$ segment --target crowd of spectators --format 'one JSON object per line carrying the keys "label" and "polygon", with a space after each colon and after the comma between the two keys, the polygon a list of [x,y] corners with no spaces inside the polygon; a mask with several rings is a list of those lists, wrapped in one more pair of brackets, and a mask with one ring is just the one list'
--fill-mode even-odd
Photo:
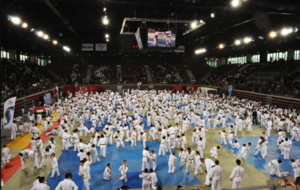
{"label": "crowd of spectators", "polygon": [[[282,59],[264,64],[250,64],[246,69],[239,72],[235,72],[232,76],[223,76],[213,81],[214,77],[210,78],[211,84],[215,86],[222,86],[226,82],[234,85],[234,89],[236,89],[267,94],[292,97],[296,98],[300,98],[300,94],[299,92],[300,86],[300,82],[294,79],[300,76],[298,71],[297,73],[297,69],[300,69],[300,62],[292,60],[288,61]],[[255,72],[272,72],[279,73],[279,75],[271,80],[249,80],[248,77]],[[219,67],[224,69],[227,66]]]}
{"label": "crowd of spectators", "polygon": [[147,84],[149,83],[145,69],[145,68],[144,64],[140,63],[138,63],[134,60],[128,60],[128,62],[121,64],[122,72],[122,83],[125,84],[134,84],[138,82],[142,82],[143,84]]}
{"label": "crowd of spectators", "polygon": [[37,64],[21,63],[17,62],[17,61],[2,59],[1,81],[2,81],[1,85],[1,89],[2,97],[1,101],[4,101],[8,98],[15,96],[18,98],[25,96],[51,88],[55,87],[59,81],[53,76],[46,71],[44,67],[36,65]]}
{"label": "crowd of spectators", "polygon": [[149,64],[149,68],[151,73],[151,77],[154,84],[158,84],[162,83],[167,84],[179,84],[180,82],[181,81],[177,79],[175,75],[175,72],[173,68],[171,63],[164,62],[160,63],[153,62]]}

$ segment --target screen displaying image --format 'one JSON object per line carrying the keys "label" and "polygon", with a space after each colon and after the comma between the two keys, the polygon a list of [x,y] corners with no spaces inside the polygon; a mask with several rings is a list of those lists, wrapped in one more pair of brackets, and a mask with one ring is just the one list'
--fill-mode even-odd
{"label": "screen displaying image", "polygon": [[160,48],[175,48],[176,44],[175,45],[176,39],[176,35],[175,30],[169,29],[165,30],[155,29],[150,29],[149,27],[148,32],[147,47]]}
{"label": "screen displaying image", "polygon": [[135,34],[135,35],[139,49],[142,49],[143,47],[142,40],[141,42],[140,30],[138,29]]}

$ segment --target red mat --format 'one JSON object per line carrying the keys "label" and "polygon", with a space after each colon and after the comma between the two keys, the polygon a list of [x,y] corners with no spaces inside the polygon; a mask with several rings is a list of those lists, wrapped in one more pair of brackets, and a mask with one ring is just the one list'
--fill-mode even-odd
{"label": "red mat", "polygon": [[[21,161],[19,157],[19,155],[17,155],[7,164],[1,169],[1,178],[5,184],[7,182],[9,178],[11,178],[14,173],[21,167]],[[41,133],[43,134],[40,134],[40,138],[42,139],[43,143],[51,136],[46,136],[45,133]],[[51,130],[55,128],[58,128],[58,121],[52,125],[52,126]],[[29,149],[31,148],[31,144],[30,144],[24,149]]]}

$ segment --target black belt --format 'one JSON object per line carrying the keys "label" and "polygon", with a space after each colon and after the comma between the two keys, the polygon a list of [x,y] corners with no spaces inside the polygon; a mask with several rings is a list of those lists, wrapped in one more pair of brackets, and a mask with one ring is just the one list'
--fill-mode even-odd
{"label": "black belt", "polygon": [[214,165],[212,166],[210,167],[212,168],[216,166]]}

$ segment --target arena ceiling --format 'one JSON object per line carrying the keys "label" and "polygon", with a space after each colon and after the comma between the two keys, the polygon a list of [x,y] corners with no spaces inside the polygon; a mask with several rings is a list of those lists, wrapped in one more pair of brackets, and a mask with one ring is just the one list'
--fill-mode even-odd
{"label": "arena ceiling", "polygon": [[[27,29],[27,30],[14,25],[7,19],[8,15],[18,16],[23,21],[28,23],[29,28],[34,28],[43,31],[48,34],[51,39],[57,39],[59,43],[69,46],[75,52],[80,52],[80,43],[98,43],[105,42],[105,34],[109,34],[109,45],[114,52],[128,50],[132,50],[132,46],[137,44],[133,36],[119,35],[124,17],[194,20],[204,20],[206,24],[183,37],[183,43],[191,47],[206,46],[213,48],[220,43],[233,43],[234,39],[250,36],[256,39],[266,38],[271,30],[278,30],[284,27],[299,27],[299,21],[300,5],[299,1],[291,0],[241,0],[241,5],[235,8],[231,6],[231,0],[150,0],[146,1],[138,0],[1,0],[1,34],[2,46],[8,46],[24,48],[38,51],[49,49],[53,51],[62,51],[49,42],[39,38]],[[188,24],[148,23],[140,22],[129,22],[125,27],[125,31],[136,31],[138,27],[170,27],[188,30],[192,27]],[[103,16],[107,16],[109,24],[105,26],[102,22]],[[215,14],[215,18],[211,18],[211,13]],[[106,7],[106,11],[102,10]]]}

